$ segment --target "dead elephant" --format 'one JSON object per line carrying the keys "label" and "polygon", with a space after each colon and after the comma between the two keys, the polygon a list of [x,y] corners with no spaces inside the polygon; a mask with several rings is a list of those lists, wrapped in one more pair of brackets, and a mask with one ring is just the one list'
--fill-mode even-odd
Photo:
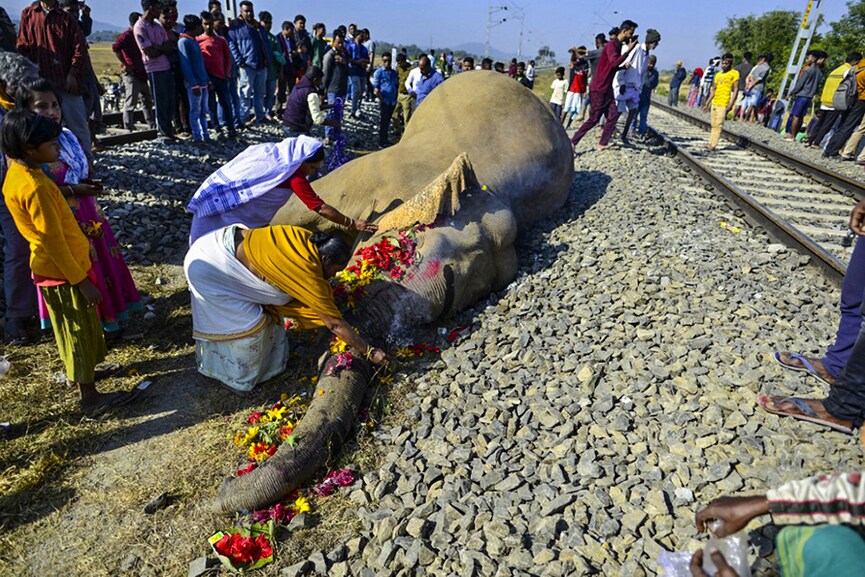
{"label": "dead elephant", "polygon": [[[573,176],[572,146],[560,124],[539,97],[506,76],[491,72],[478,71],[461,74],[440,85],[419,107],[398,145],[352,161],[316,182],[315,187],[324,200],[344,213],[376,221],[381,227],[376,236],[360,243],[364,247],[415,223],[436,224],[417,234],[418,264],[401,281],[374,281],[352,315],[352,320],[367,336],[384,341],[397,323],[403,327],[434,321],[463,309],[512,282],[518,266],[514,242],[518,234],[533,223],[559,209],[566,200]],[[283,445],[265,464],[245,476],[225,480],[215,506],[222,511],[259,509],[276,502],[310,479],[350,434],[371,373],[366,362],[355,362],[351,368],[331,377],[322,373],[317,388],[325,393],[315,398],[297,430],[298,446]],[[323,230],[338,228],[311,212],[293,197],[274,218],[274,224],[292,224]]]}

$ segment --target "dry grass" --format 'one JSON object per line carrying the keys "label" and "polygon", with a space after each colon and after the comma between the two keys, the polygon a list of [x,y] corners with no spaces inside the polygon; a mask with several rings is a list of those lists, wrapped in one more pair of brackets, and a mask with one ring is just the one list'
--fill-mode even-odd
{"label": "dry grass", "polygon": [[120,78],[120,66],[119,62],[111,49],[111,43],[107,42],[95,42],[90,44],[90,56],[93,67],[96,74],[99,79],[106,77],[116,80]]}
{"label": "dry grass", "polygon": [[[139,370],[139,377],[122,375],[99,384],[105,390],[131,389],[142,378],[154,382],[137,402],[98,419],[83,418],[78,410],[75,392],[49,378],[62,369],[51,341],[8,352],[13,368],[0,385],[1,418],[14,424],[9,438],[0,444],[0,575],[137,575],[146,565],[157,575],[184,575],[191,559],[210,553],[206,540],[213,532],[233,524],[229,517],[212,513],[210,507],[222,480],[244,459],[230,439],[251,411],[279,397],[281,393],[297,394],[309,386],[308,377],[314,373],[315,346],[306,341],[297,344],[292,370],[262,386],[251,399],[239,399],[198,375],[194,368],[189,305],[181,270],[175,266],[130,267],[141,291],[152,296],[158,320],[150,322],[145,340],[111,349],[108,360]],[[358,516],[345,513],[356,506],[343,495],[336,495],[315,505],[316,527],[291,534],[281,532],[277,561],[260,574],[276,575],[279,569],[317,550],[327,550],[358,531]],[[379,390],[376,397],[385,427],[396,424],[405,405],[404,394],[411,377],[399,375],[392,391]],[[340,457],[339,464],[354,463],[364,471],[379,467],[381,457],[370,434],[355,439]],[[160,493],[169,493],[168,506],[151,515],[143,514],[142,507]],[[152,284],[156,277],[172,278],[166,286]]]}

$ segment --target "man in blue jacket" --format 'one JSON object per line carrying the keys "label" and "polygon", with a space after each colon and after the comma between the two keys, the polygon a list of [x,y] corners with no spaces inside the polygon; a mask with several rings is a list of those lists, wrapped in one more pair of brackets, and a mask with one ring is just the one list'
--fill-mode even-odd
{"label": "man in blue jacket", "polygon": [[253,2],[245,0],[240,3],[240,17],[231,24],[229,30],[229,46],[231,54],[239,69],[240,113],[242,123],[249,119],[251,100],[255,115],[255,121],[260,123],[265,121],[265,110],[264,103],[269,59],[267,39],[263,30],[255,19]]}

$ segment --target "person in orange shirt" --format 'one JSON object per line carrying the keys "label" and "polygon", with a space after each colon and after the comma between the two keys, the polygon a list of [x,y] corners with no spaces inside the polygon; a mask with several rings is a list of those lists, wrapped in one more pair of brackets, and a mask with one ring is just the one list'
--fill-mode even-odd
{"label": "person in orange shirt", "polygon": [[95,388],[96,365],[105,359],[106,347],[102,328],[95,307],[103,298],[95,283],[89,254],[90,245],[57,186],[43,172],[42,165],[57,162],[60,152],[58,140],[61,130],[60,124],[28,110],[16,109],[6,114],[0,127],[0,144],[10,160],[3,191],[8,208],[20,232],[30,246],[30,264],[34,282],[40,289],[49,312],[61,359],[64,363],[69,384],[79,387],[81,411],[92,416],[132,399],[134,394],[126,392],[102,393]]}

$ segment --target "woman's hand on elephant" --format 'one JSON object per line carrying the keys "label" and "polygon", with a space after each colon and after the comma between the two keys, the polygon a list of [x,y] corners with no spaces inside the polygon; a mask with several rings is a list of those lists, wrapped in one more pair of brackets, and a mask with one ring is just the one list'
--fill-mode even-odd
{"label": "woman's hand on elephant", "polygon": [[369,232],[373,233],[378,230],[378,226],[375,224],[362,219],[354,219],[354,229],[360,232]]}
{"label": "woman's hand on elephant", "polygon": [[386,353],[382,349],[374,348],[371,352],[369,359],[375,364],[382,365],[386,365],[388,362],[388,358]]}

